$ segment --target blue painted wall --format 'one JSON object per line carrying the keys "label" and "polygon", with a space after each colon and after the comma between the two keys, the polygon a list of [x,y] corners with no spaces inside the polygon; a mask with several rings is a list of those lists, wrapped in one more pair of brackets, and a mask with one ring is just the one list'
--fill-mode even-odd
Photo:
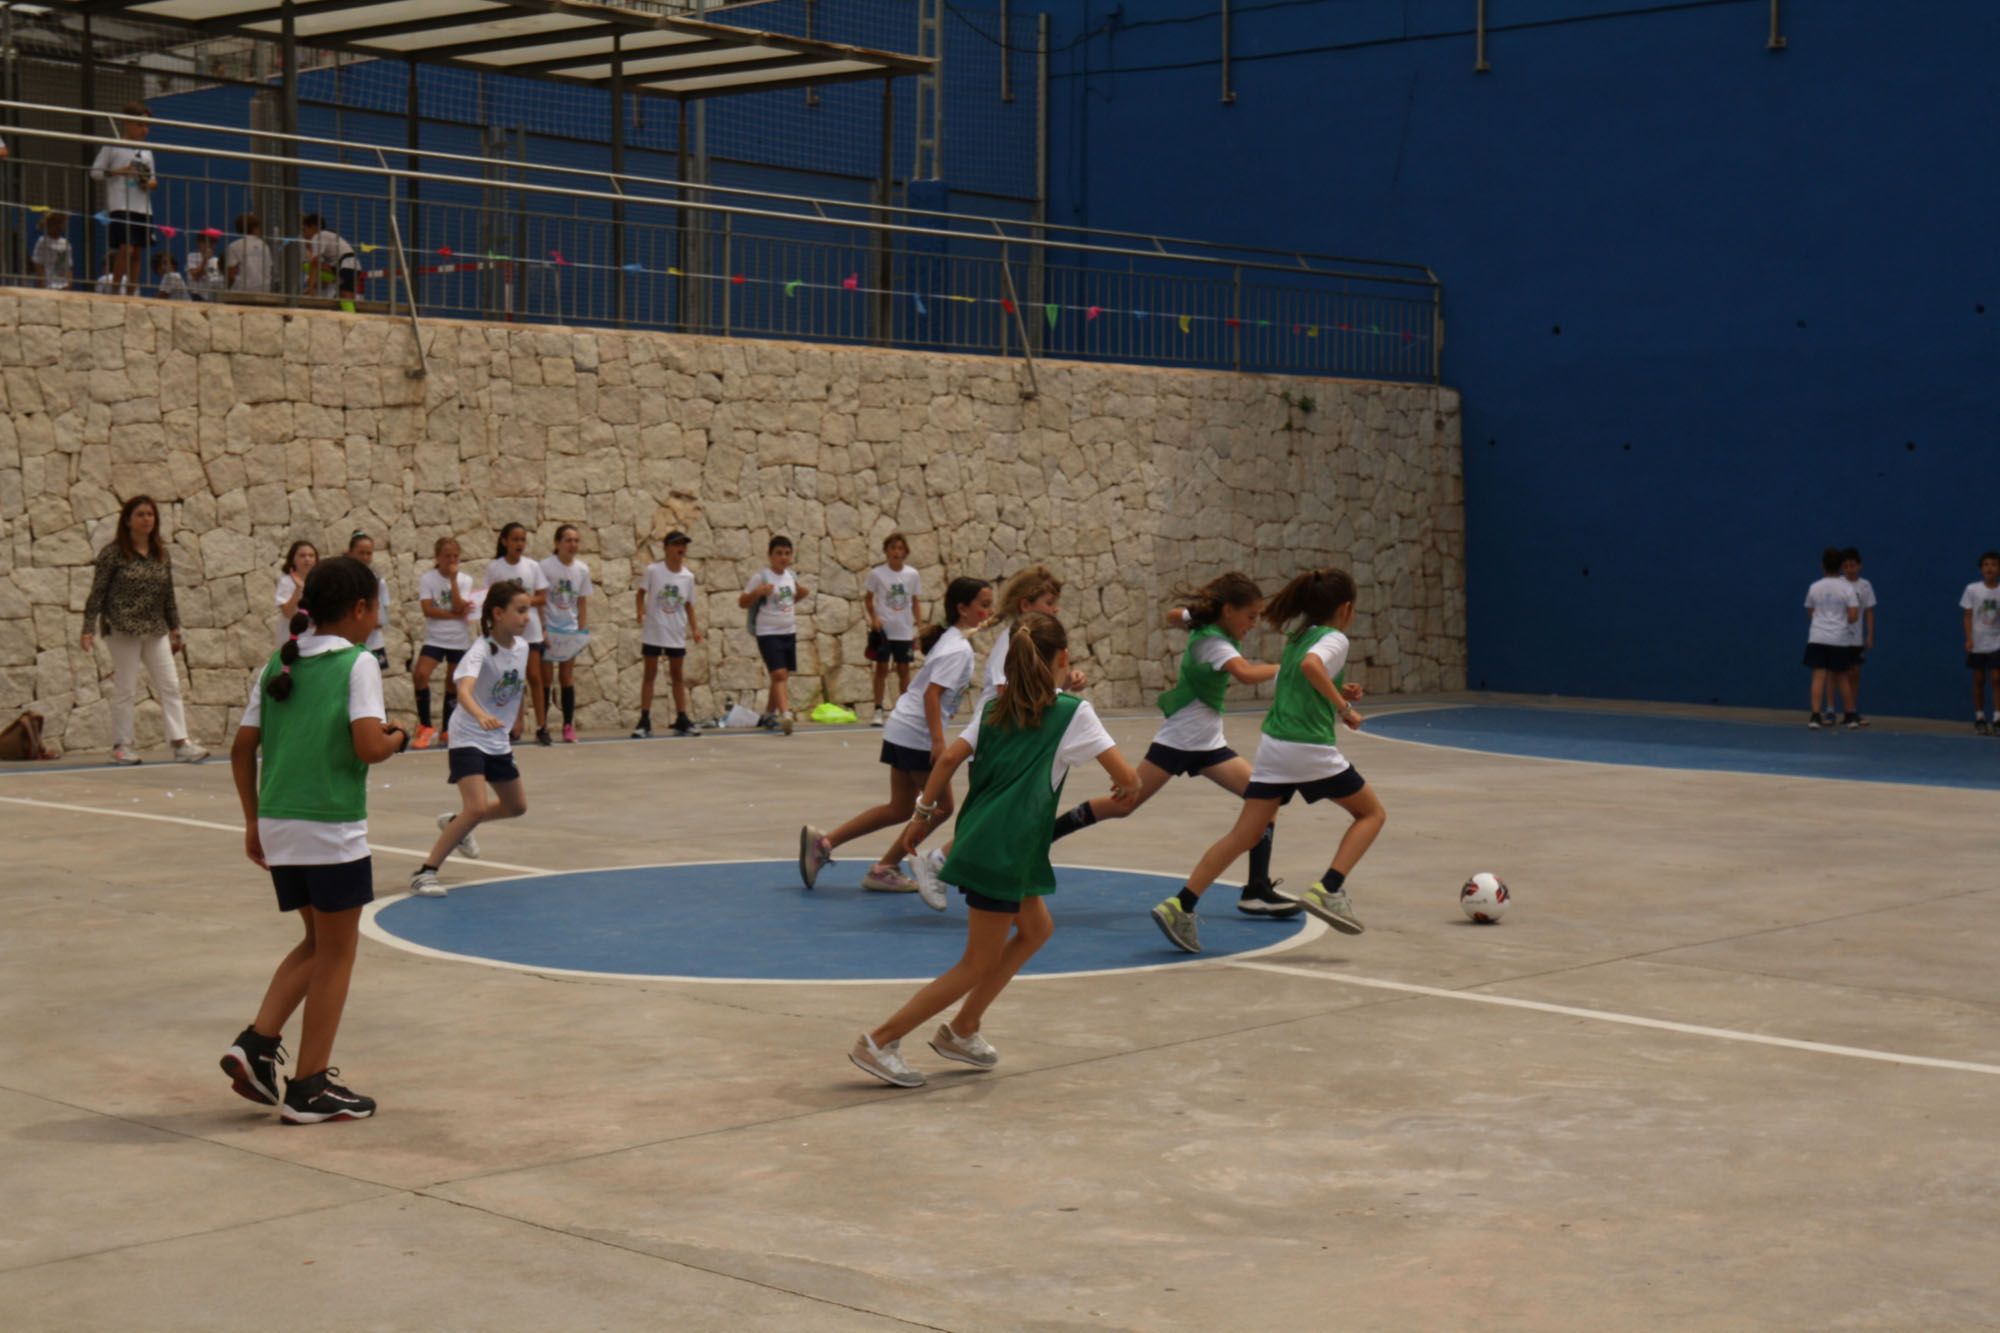
{"label": "blue painted wall", "polygon": [[1981,549],[2000,545],[1994,372],[2000,364],[2000,177],[1985,141],[2000,112],[1991,62],[2000,48],[2000,6],[1973,0],[1894,6],[1850,0],[1785,5],[1789,50],[1767,52],[1764,0],[1642,5],[1638,0],[1509,0],[1495,6],[1489,73],[1475,75],[1471,0],[1238,0],[1234,27],[1236,103],[1221,104],[1215,0],[1076,1],[1056,12],[1050,219],[1424,261],[1446,282],[1446,380],[1464,392],[1473,688],[1796,707],[1804,697],[1802,595],[1828,542],[1859,544],[1884,606],[1863,700],[1868,711],[1962,717],[1966,705],[1956,601]]}

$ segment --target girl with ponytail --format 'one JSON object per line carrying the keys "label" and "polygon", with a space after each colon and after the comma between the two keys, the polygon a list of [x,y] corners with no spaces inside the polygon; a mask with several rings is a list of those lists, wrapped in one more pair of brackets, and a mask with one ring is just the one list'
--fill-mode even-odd
{"label": "girl with ponytail", "polygon": [[[1046,564],[1036,564],[1020,570],[1005,583],[997,598],[997,615],[1002,621],[1002,630],[988,654],[982,691],[975,709],[976,717],[996,698],[1008,679],[1006,665],[1012,634],[1026,614],[1033,613],[1054,617],[1059,615],[1063,583]],[[1070,669],[1061,683],[1064,688],[1072,692],[1081,691],[1087,683],[1082,673]]]}
{"label": "girl with ponytail", "polygon": [[459,705],[448,726],[448,782],[459,787],[462,810],[437,816],[440,835],[410,885],[411,894],[442,897],[448,892],[437,877],[441,866],[455,848],[472,860],[481,856],[474,830],[486,821],[521,817],[526,811],[525,789],[513,755],[513,742],[521,737],[523,696],[532,686],[530,648],[524,635],[532,612],[532,593],[524,583],[506,578],[488,586],[481,609],[480,636],[452,672]]}
{"label": "girl with ponytail", "polygon": [[957,1015],[939,1027],[928,1043],[938,1056],[983,1070],[996,1067],[1000,1055],[980,1032],[984,1013],[1013,977],[1052,935],[1054,926],[1044,899],[1057,888],[1049,858],[1054,814],[1070,767],[1095,759],[1112,780],[1112,800],[1129,806],[1139,781],[1088,703],[1057,688],[1069,673],[1067,632],[1055,618],[1031,612],[1021,618],[1008,647],[1006,690],[946,750],[932,771],[905,838],[913,850],[943,816],[951,777],[970,759],[970,785],[941,878],[964,894],[968,908],[967,944],[959,963],[923,988],[883,1024],[859,1036],[848,1054],[852,1064],[893,1086],[914,1087],[926,1082],[900,1055],[900,1039],[961,1000]]}
{"label": "girl with ponytail", "polygon": [[525,556],[529,535],[525,525],[511,521],[500,530],[496,543],[496,554],[485,569],[485,585],[489,590],[505,581],[519,582],[531,598],[524,636],[527,654],[527,679],[536,719],[536,743],[548,747],[554,743],[546,725],[548,702],[544,692],[545,665],[543,659],[544,633],[541,608],[547,606],[549,582],[541,563]]}
{"label": "girl with ponytail", "polygon": [[[1169,622],[1191,629],[1175,685],[1156,700],[1164,720],[1139,767],[1140,785],[1136,800],[1123,810],[1104,797],[1080,804],[1057,819],[1053,835],[1058,839],[1108,818],[1118,818],[1146,802],[1175,777],[1197,773],[1241,799],[1251,776],[1251,764],[1227,745],[1223,725],[1223,704],[1230,682],[1253,687],[1277,677],[1278,665],[1251,661],[1240,652],[1241,639],[1254,627],[1266,603],[1256,583],[1243,573],[1232,572],[1178,593]],[[1274,828],[1268,827],[1250,851],[1250,876],[1242,890],[1237,910],[1250,915],[1280,919],[1296,916],[1302,909],[1297,903],[1278,894],[1270,870]]]}
{"label": "girl with ponytail", "polygon": [[[890,769],[889,800],[854,817],[829,834],[808,824],[800,830],[800,873],[808,890],[815,886],[818,873],[832,861],[833,848],[881,829],[908,823],[918,794],[946,746],[945,730],[975,674],[974,652],[968,636],[990,617],[994,599],[989,581],[962,576],[949,584],[944,600],[945,624],[930,628],[922,638],[926,658],[911,687],[903,691],[885,727],[880,761]],[[920,886],[902,872],[901,864],[909,850],[899,836],[863,877],[863,888],[884,892],[916,892]],[[922,890],[925,903],[939,911],[947,905],[941,891],[926,886]],[[947,789],[942,799],[948,814],[951,800]]]}
{"label": "girl with ponytail", "polygon": [[[254,1020],[226,1051],[220,1063],[239,1096],[279,1108],[282,1119],[299,1124],[367,1117],[376,1104],[333,1081],[332,1050],[348,991],[362,906],[373,900],[372,869],[367,833],[366,769],[409,746],[405,730],[386,723],[379,663],[362,646],[378,622],[376,577],[361,561],[341,556],[317,564],[306,575],[284,644],[258,676],[230,753],[232,773],[244,817],[246,856],[272,877],[280,911],[299,911],[305,935],[277,967]],[[296,1076],[279,1092],[282,1029],[302,1000],[306,1008]]]}
{"label": "girl with ponytail", "polygon": [[1201,894],[1233,861],[1264,838],[1281,808],[1300,795],[1308,804],[1331,799],[1352,817],[1323,877],[1299,895],[1285,894],[1309,913],[1348,935],[1364,931],[1343,885],[1383,827],[1387,816],[1380,800],[1338,748],[1337,722],[1357,729],[1363,721],[1351,702],[1357,690],[1337,684],[1351,647],[1346,633],[1355,612],[1356,585],[1346,570],[1311,570],[1293,579],[1264,609],[1263,618],[1270,627],[1288,630],[1273,702],[1264,722],[1259,746],[1236,825],[1203,855],[1181,892],[1152,909],[1152,918],[1174,946],[1190,953],[1201,949],[1194,913]]}

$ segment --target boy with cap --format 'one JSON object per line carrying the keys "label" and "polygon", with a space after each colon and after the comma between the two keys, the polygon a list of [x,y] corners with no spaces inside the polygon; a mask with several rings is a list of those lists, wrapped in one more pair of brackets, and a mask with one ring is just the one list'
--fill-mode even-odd
{"label": "boy with cap", "polygon": [[688,695],[684,677],[684,661],[688,642],[702,642],[694,601],[695,575],[684,566],[690,537],[678,529],[666,535],[662,560],[648,565],[637,598],[636,614],[642,627],[643,673],[640,716],[631,736],[648,739],[652,734],[650,714],[659,659],[667,658],[676,715],[672,730],[683,737],[698,733],[688,714]]}

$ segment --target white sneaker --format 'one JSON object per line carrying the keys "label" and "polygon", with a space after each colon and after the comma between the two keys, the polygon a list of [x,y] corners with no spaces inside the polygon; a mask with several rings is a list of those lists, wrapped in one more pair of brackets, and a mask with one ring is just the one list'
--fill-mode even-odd
{"label": "white sneaker", "polygon": [[876,728],[881,728],[885,726],[887,718],[887,712],[878,706],[875,710],[871,725]]}
{"label": "white sneaker", "polygon": [[[477,860],[481,856],[475,830],[467,832],[455,849],[468,859]],[[441,832],[448,828],[457,816],[451,813],[438,815],[436,825]]]}
{"label": "white sneaker", "polygon": [[921,902],[940,913],[948,909],[948,888],[939,876],[947,855],[942,849],[934,849],[917,854],[912,860],[913,876]]}
{"label": "white sneaker", "polygon": [[141,759],[133,749],[121,745],[114,747],[111,753],[111,762],[117,765],[136,766],[142,763]]}
{"label": "white sneaker", "polygon": [[900,1087],[920,1087],[926,1083],[925,1076],[906,1064],[899,1052],[900,1041],[891,1042],[885,1047],[877,1047],[869,1034],[863,1032],[849,1052],[849,1059],[857,1068],[886,1083]]}
{"label": "white sneaker", "polygon": [[190,739],[176,743],[173,748],[173,758],[179,762],[194,764],[199,763],[209,757],[209,751]]}
{"label": "white sneaker", "polygon": [[991,1069],[997,1066],[999,1059],[998,1051],[979,1033],[964,1037],[958,1036],[948,1022],[942,1024],[928,1044],[941,1057],[970,1065],[980,1069]]}
{"label": "white sneaker", "polygon": [[448,890],[440,883],[437,872],[421,868],[411,879],[409,891],[414,896],[442,897],[447,895]]}
{"label": "white sneaker", "polygon": [[862,888],[879,892],[906,893],[919,891],[917,883],[902,873],[899,867],[886,867],[876,864],[863,876]]}
{"label": "white sneaker", "polygon": [[788,710],[779,720],[779,728],[783,735],[790,736],[795,732],[795,715]]}

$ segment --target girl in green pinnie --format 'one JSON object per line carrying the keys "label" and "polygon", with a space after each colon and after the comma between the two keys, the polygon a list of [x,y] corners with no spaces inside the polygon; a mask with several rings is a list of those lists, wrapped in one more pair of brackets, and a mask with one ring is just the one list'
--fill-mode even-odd
{"label": "girl in green pinnie", "polygon": [[848,1057],[860,1070],[900,1088],[922,1086],[926,1078],[906,1064],[899,1050],[901,1038],[962,999],[957,1016],[940,1026],[929,1043],[938,1056],[984,1070],[997,1066],[999,1055],[980,1033],[982,1015],[1018,971],[1052,935],[1054,926],[1044,899],[1057,888],[1049,857],[1055,811],[1070,767],[1095,759],[1112,778],[1112,799],[1128,809],[1140,781],[1086,700],[1056,689],[1069,670],[1066,631],[1055,618],[1033,613],[1023,616],[1007,651],[1005,687],[934,765],[906,836],[913,851],[930,830],[956,769],[971,759],[970,787],[958,816],[955,840],[940,877],[964,894],[969,910],[966,948],[958,964],[920,990],[886,1022],[858,1037]]}
{"label": "girl in green pinnie", "polygon": [[1345,880],[1379,834],[1387,818],[1382,803],[1338,748],[1337,723],[1358,729],[1363,719],[1338,681],[1350,649],[1345,631],[1355,614],[1356,585],[1343,569],[1322,569],[1298,575],[1266,606],[1263,619],[1273,628],[1291,627],[1277,677],[1277,684],[1236,825],[1204,854],[1180,892],[1152,909],[1152,918],[1174,946],[1190,953],[1201,949],[1194,913],[1199,897],[1232,862],[1255,846],[1295,794],[1309,803],[1331,799],[1353,818],[1321,880],[1293,898],[1309,913],[1344,933],[1358,935],[1363,929],[1344,889]]}

